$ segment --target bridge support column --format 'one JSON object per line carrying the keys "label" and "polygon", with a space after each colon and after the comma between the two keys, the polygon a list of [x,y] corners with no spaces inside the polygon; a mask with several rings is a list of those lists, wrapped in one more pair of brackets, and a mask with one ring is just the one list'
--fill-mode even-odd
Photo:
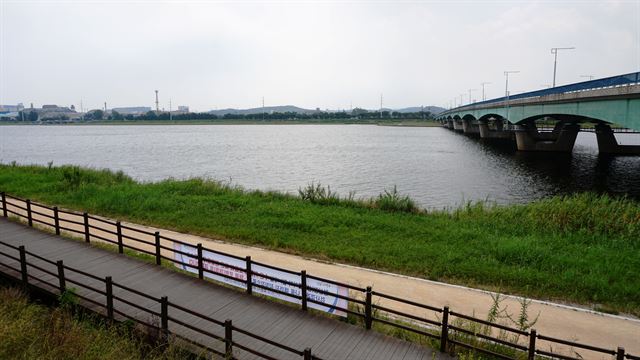
{"label": "bridge support column", "polygon": [[489,126],[489,122],[485,120],[481,120],[479,123],[479,132],[480,138],[488,140],[514,141],[513,131],[508,130],[504,130],[502,121],[496,121],[496,130],[492,130]]}
{"label": "bridge support column", "polygon": [[479,136],[479,127],[476,123],[475,125],[472,120],[463,119],[462,122],[463,133],[466,135],[475,136]]}
{"label": "bridge support column", "polygon": [[462,132],[463,131],[463,127],[462,122],[461,120],[453,120],[453,129],[456,131]]}
{"label": "bridge support column", "polygon": [[571,152],[575,143],[579,130],[579,125],[575,124],[564,124],[561,128],[557,126],[553,133],[542,134],[538,133],[534,124],[525,124],[516,126],[515,134],[517,147],[518,151],[562,152]]}
{"label": "bridge support column", "polygon": [[447,128],[453,130],[454,128],[454,120],[448,119],[447,122]]}
{"label": "bridge support column", "polygon": [[595,131],[597,139],[599,153],[609,154],[630,155],[640,155],[640,145],[619,145],[610,126],[602,123],[598,123],[595,127]]}

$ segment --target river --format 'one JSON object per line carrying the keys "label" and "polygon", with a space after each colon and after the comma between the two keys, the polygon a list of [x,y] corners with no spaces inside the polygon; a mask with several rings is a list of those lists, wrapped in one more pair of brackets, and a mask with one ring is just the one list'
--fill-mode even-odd
{"label": "river", "polygon": [[[502,204],[527,202],[553,195],[585,191],[607,192],[640,198],[640,157],[607,157],[598,155],[595,134],[580,133],[572,154],[546,154],[524,153],[492,146],[442,128],[412,127],[389,127],[369,125],[232,125],[132,126],[0,126],[0,161],[4,163],[43,164],[53,161],[54,165],[70,164],[123,171],[138,180],[155,181],[170,178],[204,177],[228,182],[249,189],[276,190],[295,194],[299,188],[313,182],[319,182],[344,196],[354,190],[356,197],[371,197],[396,186],[400,193],[409,195],[422,206],[428,208],[454,207],[467,201],[488,200]],[[640,135],[617,134],[622,144],[640,143]]]}

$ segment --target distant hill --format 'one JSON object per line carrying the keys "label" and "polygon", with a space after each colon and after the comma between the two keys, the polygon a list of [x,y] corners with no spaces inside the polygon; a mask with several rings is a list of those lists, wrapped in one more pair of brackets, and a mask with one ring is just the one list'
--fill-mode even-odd
{"label": "distant hill", "polygon": [[252,114],[260,114],[264,112],[269,113],[275,112],[282,113],[288,112],[303,113],[308,113],[308,114],[317,112],[317,110],[306,109],[291,105],[287,105],[283,106],[269,106],[256,108],[244,109],[236,109],[228,108],[230,109],[212,110],[208,112],[213,115],[222,116],[226,114],[239,114],[243,115]]}
{"label": "distant hill", "polygon": [[[310,114],[318,112],[319,110],[306,109],[291,105],[285,105],[283,106],[270,106],[246,109],[235,109],[231,108],[218,110],[212,110],[208,112],[217,116],[223,116],[226,114],[237,114],[242,115],[255,114],[259,114],[264,112],[269,113],[276,112],[280,113],[289,112],[293,112],[301,114]],[[410,107],[399,109],[392,109],[384,108],[385,111],[395,111],[403,113],[414,112],[418,112],[422,111],[422,107],[419,106],[415,107]],[[433,114],[437,114],[444,111],[446,109],[435,106],[425,106],[424,110],[432,113]],[[371,111],[378,111],[378,109],[368,110]],[[332,111],[337,112],[340,110],[329,110]]]}
{"label": "distant hill", "polygon": [[[425,106],[423,111],[427,111],[433,114],[437,114],[442,112],[446,110],[447,109],[436,106]],[[422,107],[418,106],[416,107],[409,107],[400,109],[396,109],[394,110],[401,113],[418,112],[422,111]]]}

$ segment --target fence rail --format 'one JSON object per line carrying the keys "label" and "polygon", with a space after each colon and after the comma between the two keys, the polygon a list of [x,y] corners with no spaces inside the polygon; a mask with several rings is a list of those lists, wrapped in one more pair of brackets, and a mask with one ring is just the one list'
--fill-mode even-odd
{"label": "fence rail", "polygon": [[[529,360],[533,360],[536,355],[561,359],[575,359],[557,350],[559,345],[591,351],[601,355],[615,356],[616,360],[640,360],[640,357],[626,353],[623,347],[606,348],[540,335],[534,328],[527,331],[491,322],[450,310],[448,306],[441,308],[405,299],[389,294],[373,291],[371,286],[363,288],[309,274],[305,270],[296,271],[252,260],[249,256],[243,257],[204,247],[201,243],[195,245],[153,232],[124,225],[119,221],[108,220],[97,216],[59,209],[0,192],[3,217],[11,215],[24,219],[33,227],[33,221],[53,228],[58,236],[62,230],[82,235],[88,244],[94,238],[117,246],[121,255],[126,248],[155,257],[156,265],[162,265],[164,259],[175,264],[197,269],[197,276],[202,280],[206,273],[244,283],[245,291],[251,295],[254,288],[263,288],[297,300],[303,311],[307,311],[309,303],[324,306],[332,306],[309,295],[310,291],[324,295],[327,291],[306,284],[310,279],[348,288],[348,295],[330,294],[352,303],[352,308],[333,306],[338,310],[362,319],[366,329],[371,329],[374,322],[439,340],[441,352],[452,350],[454,346],[460,346],[505,359],[518,360],[525,356]],[[234,341],[233,333],[240,333],[300,355],[305,359],[317,359],[309,349],[296,350],[233,326],[231,320],[217,320],[169,302],[166,298],[158,299],[107,279],[102,279],[52,260],[27,252],[23,247],[17,248],[0,241],[1,244],[19,251],[19,258],[0,251],[1,256],[20,262],[21,268],[17,269],[1,262],[0,265],[20,273],[25,284],[28,280],[27,266],[38,266],[26,262],[26,255],[32,256],[49,264],[57,266],[55,270],[38,269],[52,276],[57,276],[59,292],[64,291],[66,282],[71,282],[105,296],[107,306],[89,298],[82,298],[96,305],[106,307],[108,318],[112,320],[114,313],[129,317],[113,307],[113,299],[123,302],[121,298],[113,295],[113,287],[156,301],[161,305],[161,312],[155,312],[147,308],[141,309],[161,318],[161,330],[166,332],[168,321],[187,327],[183,321],[167,315],[168,309],[174,309],[201,318],[224,328],[227,337],[210,336],[225,341],[225,352],[218,355],[228,356],[234,346],[267,359],[271,358]],[[288,293],[253,282],[255,277],[267,278],[299,289],[299,294]],[[104,283],[105,292],[65,276],[64,269]],[[300,282],[283,279],[252,271],[258,265],[300,278]],[[206,269],[205,262],[223,265],[245,275],[241,278]],[[394,309],[389,305],[379,305],[381,300],[387,303],[397,303],[427,312],[430,316],[419,316],[405,311]],[[202,255],[206,251],[244,262],[244,267],[213,260]],[[162,249],[197,259],[197,265],[187,263],[162,254]],[[487,349],[487,345],[496,344],[512,349],[507,355]],[[195,255],[175,249],[172,244],[179,244],[193,247],[198,250]],[[460,325],[460,321],[485,327],[485,333],[473,331]],[[548,352],[537,345],[540,340],[551,345]],[[81,226],[82,230],[63,226],[64,222]],[[212,335],[206,330],[189,327],[194,331],[206,335]],[[140,244],[146,248],[124,243],[124,239]],[[96,231],[113,235],[116,240],[100,235]],[[513,334],[512,339],[497,334]],[[51,221],[33,218],[34,214]],[[129,306],[140,306],[129,302]],[[130,233],[124,235],[123,229]]]}

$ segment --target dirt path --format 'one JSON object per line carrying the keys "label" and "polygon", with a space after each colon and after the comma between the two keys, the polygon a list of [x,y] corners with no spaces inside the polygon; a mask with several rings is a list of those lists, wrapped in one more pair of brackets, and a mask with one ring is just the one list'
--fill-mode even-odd
{"label": "dirt path", "polygon": [[[239,256],[251,256],[253,260],[297,271],[304,270],[313,275],[348,283],[359,287],[372,286],[374,290],[417,302],[438,307],[449,306],[451,310],[481,318],[485,318],[492,303],[490,292],[482,290],[453,285],[336,263],[327,263],[294,255],[185,234],[163,229],[159,229],[123,222],[126,226],[151,232],[160,231],[163,236],[193,244],[201,243],[206,247]],[[614,350],[618,346],[624,347],[627,352],[636,356],[640,356],[640,319],[631,318],[595,312],[590,310],[549,302],[533,300],[530,306],[530,313],[533,317],[540,314],[535,328],[539,334]],[[585,350],[578,350],[556,345],[552,346],[554,351],[560,350],[568,355],[577,356],[574,350],[584,359],[603,359],[609,356]],[[391,303],[383,302],[379,304],[420,316],[425,316],[424,310],[395,302]],[[517,316],[520,306],[517,297],[506,295],[503,303],[511,313]],[[551,344],[539,340],[537,348],[548,351]],[[81,225],[65,222],[64,226],[83,230]],[[96,232],[99,236],[114,239],[113,235],[107,232]],[[77,217],[61,214],[61,219],[67,218],[79,221]],[[33,206],[34,210],[48,213],[45,209]],[[141,238],[153,244],[153,237]],[[163,255],[173,256],[172,252],[163,250]],[[12,206],[7,207],[15,211],[24,212]],[[102,223],[94,222],[98,226],[107,227]],[[14,199],[10,201],[19,205]],[[40,217],[36,214],[34,220]]]}

